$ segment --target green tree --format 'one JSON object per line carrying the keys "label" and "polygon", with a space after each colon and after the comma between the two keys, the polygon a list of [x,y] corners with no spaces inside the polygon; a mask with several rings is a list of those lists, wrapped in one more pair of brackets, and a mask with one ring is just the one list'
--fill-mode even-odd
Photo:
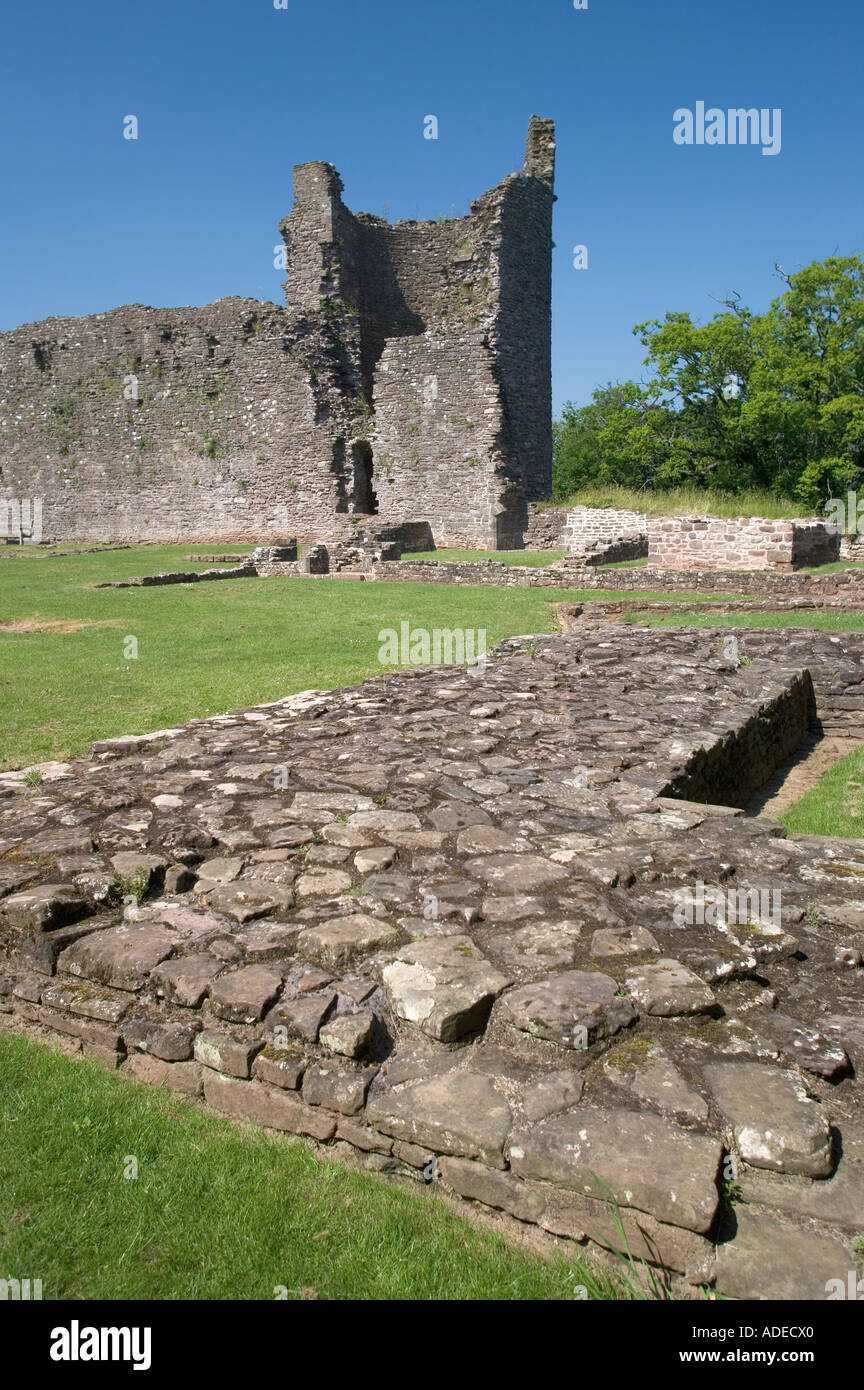
{"label": "green tree", "polygon": [[592,482],[658,488],[688,484],[734,491],[763,487],[815,509],[833,495],[864,480],[864,264],[860,257],[833,257],[790,275],[776,268],[786,288],[762,315],[755,315],[734,295],[707,324],[695,324],[687,313],[674,312],[633,329],[647,350],[645,363],[652,373],[645,385],[631,382],[599,388],[586,408],[567,405],[555,429],[554,489],[561,498]]}
{"label": "green tree", "polygon": [[649,389],[632,382],[608,385],[594,390],[590,406],[579,408],[569,402],[553,427],[553,495],[561,501],[580,488],[593,483],[617,484],[633,487],[649,486],[666,461],[669,449],[670,411]]}

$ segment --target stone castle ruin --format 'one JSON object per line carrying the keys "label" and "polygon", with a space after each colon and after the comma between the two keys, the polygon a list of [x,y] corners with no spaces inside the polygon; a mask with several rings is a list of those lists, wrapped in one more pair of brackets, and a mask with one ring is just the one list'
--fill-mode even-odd
{"label": "stone castle ruin", "polygon": [[285,306],[232,296],[200,308],[158,309],[135,304],[79,318],[53,318],[0,334],[0,504],[23,498],[42,499],[44,536],[95,540],[276,541],[294,533],[311,540],[351,533],[353,518],[377,517],[383,525],[426,520],[438,545],[508,548],[522,546],[530,502],[548,495],[551,478],[551,234],[555,147],[553,121],[530,118],[525,166],[474,202],[467,216],[433,222],[389,222],[347,209],[335,167],[315,161],[294,168],[295,205],[280,227],[286,250]]}

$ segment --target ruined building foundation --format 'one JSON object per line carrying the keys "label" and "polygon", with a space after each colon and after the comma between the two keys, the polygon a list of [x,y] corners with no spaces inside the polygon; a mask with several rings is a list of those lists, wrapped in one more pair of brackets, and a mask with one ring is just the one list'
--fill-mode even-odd
{"label": "ruined building foundation", "polygon": [[[184,1093],[234,1117],[352,1151],[380,1172],[433,1173],[448,1191],[585,1247],[622,1248],[612,1200],[631,1254],[665,1270],[680,1297],[822,1299],[853,1270],[864,1202],[862,841],[788,835],[781,824],[739,810],[814,726],[860,739],[864,725],[864,636],[739,630],[742,660],[726,655],[727,630],[600,628],[506,642],[482,673],[453,668],[392,672],[347,691],[313,692],[158,733],[96,743],[91,759],[49,769],[36,789],[21,772],[0,776],[0,1026],[58,1035],[127,1077]],[[708,893],[721,892],[723,913],[705,911]]]}

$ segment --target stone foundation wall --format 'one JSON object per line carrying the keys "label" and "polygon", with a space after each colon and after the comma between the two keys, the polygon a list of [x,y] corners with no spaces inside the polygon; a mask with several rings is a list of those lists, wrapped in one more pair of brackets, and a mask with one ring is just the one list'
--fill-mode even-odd
{"label": "stone foundation wall", "polygon": [[840,528],[818,519],[788,521],[749,517],[727,518],[692,516],[652,519],[648,523],[648,557],[653,566],[675,570],[752,570],[778,568],[792,568],[823,564],[840,558]]}
{"label": "stone foundation wall", "polygon": [[[617,1249],[621,1238],[605,1199],[618,1203],[630,1254],[662,1268],[680,1295],[710,1286],[723,1298],[825,1298],[829,1279],[845,1281],[860,1230],[864,977],[858,896],[864,856],[860,842],[787,836],[781,826],[689,795],[744,797],[755,778],[766,780],[811,717],[810,681],[861,702],[864,636],[738,631],[754,652],[746,666],[724,656],[724,631],[607,629],[507,641],[481,673],[439,668],[388,673],[353,690],[317,692],[139,737],[97,742],[90,759],[48,768],[35,794],[22,773],[0,776],[0,1021],[39,1029],[134,1079],[178,1091],[244,1121],[354,1149],[372,1169],[429,1175],[460,1195],[581,1244]],[[752,917],[693,917],[706,887],[742,896],[780,893]],[[135,907],[124,890],[134,876],[145,894]]]}
{"label": "stone foundation wall", "polygon": [[841,600],[864,593],[864,574],[856,571],[823,576],[804,574],[736,571],[671,571],[644,566],[622,569],[587,563],[580,557],[561,561],[550,567],[511,566],[498,561],[405,561],[374,565],[371,577],[390,582],[470,584],[541,588],[598,589],[629,591],[725,593],[779,597],[812,597],[820,601]]}
{"label": "stone foundation wall", "polygon": [[648,544],[646,535],[630,535],[607,541],[597,541],[590,544],[577,557],[587,566],[604,566],[618,564],[646,558],[648,553]]}
{"label": "stone foundation wall", "polygon": [[565,528],[562,537],[564,548],[573,552],[584,550],[597,541],[610,542],[627,535],[645,535],[647,528],[646,514],[624,509],[584,507],[580,506],[567,512]]}
{"label": "stone foundation wall", "polygon": [[669,592],[688,592],[749,594],[782,597],[850,594],[864,591],[861,572],[851,571],[822,576],[784,571],[690,570],[672,571],[650,565],[624,569],[606,568],[588,568],[566,559],[543,573],[567,576],[570,587]]}
{"label": "stone foundation wall", "polygon": [[840,551],[841,558],[851,562],[864,563],[864,534],[857,532],[853,533],[844,533],[841,540]]}
{"label": "stone foundation wall", "polygon": [[563,550],[567,548],[563,534],[570,508],[541,506],[535,503],[529,503],[527,510],[528,521],[524,539],[524,549],[531,551],[548,549],[555,550]]}

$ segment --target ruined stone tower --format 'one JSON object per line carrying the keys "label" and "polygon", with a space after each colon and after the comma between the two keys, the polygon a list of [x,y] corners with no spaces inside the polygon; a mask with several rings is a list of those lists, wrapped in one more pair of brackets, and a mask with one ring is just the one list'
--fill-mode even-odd
{"label": "ruined stone tower", "polygon": [[280,228],[286,248],[285,306],[230,298],[199,309],[163,310],[134,305],[84,318],[47,320],[0,336],[0,498],[42,498],[44,535],[97,539],[269,540],[289,532],[311,539],[341,535],[355,517],[376,514],[381,523],[426,519],[438,544],[508,548],[522,545],[527,502],[548,496],[551,478],[551,233],[555,146],[553,122],[531,117],[524,168],[478,199],[464,218],[395,224],[345,207],[339,175],[329,163],[305,163],[294,170],[295,204]]}

